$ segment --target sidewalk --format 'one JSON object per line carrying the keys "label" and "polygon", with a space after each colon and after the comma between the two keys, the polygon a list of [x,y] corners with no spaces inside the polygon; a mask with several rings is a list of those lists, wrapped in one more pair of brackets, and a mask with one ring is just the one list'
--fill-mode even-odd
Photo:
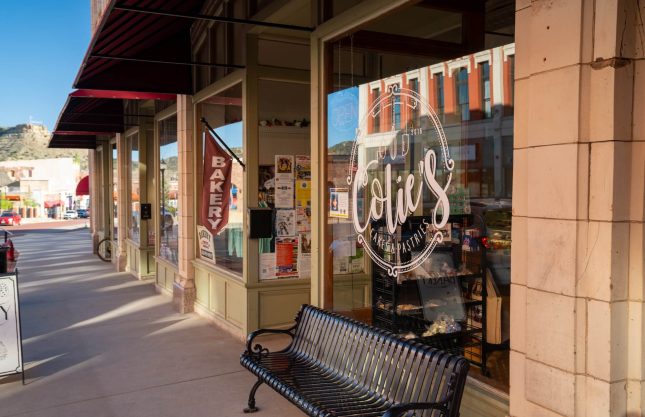
{"label": "sidewalk", "polygon": [[[216,417],[241,416],[254,377],[239,365],[239,357],[244,348],[241,343],[194,314],[181,315],[173,311],[169,296],[156,294],[152,283],[137,281],[127,273],[114,273],[112,266],[92,256],[89,232],[85,229],[47,233],[27,233],[14,239],[22,257],[19,262],[22,318],[27,385],[22,387],[19,376],[0,378],[0,416],[57,417],[148,417]],[[276,417],[303,416],[297,409],[264,385],[258,390],[257,399],[260,410],[255,417]]]}

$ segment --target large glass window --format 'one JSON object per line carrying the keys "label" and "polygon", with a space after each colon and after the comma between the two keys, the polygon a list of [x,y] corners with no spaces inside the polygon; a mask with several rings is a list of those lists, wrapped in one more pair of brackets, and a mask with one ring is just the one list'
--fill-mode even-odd
{"label": "large glass window", "polygon": [[137,133],[128,137],[127,139],[129,151],[129,168],[128,172],[130,193],[131,209],[129,224],[129,230],[128,234],[130,239],[138,243],[140,240],[140,225],[141,221],[140,208],[140,194],[139,159],[139,137]]}
{"label": "large glass window", "polygon": [[[213,252],[200,250],[199,257],[208,262],[212,262],[219,267],[241,275],[243,271],[243,218],[244,214],[243,195],[246,191],[244,187],[244,170],[234,157],[231,172],[230,203],[226,210],[228,210],[228,224],[212,238],[212,244]],[[237,85],[210,97],[201,102],[198,107],[202,117],[204,117],[235,155],[243,161],[243,153],[242,90],[241,84]],[[202,126],[204,134],[202,136],[202,161],[205,141],[215,141],[226,152],[225,147]],[[206,226],[200,217],[197,222],[202,227]],[[203,175],[203,165],[197,169]]]}
{"label": "large glass window", "polygon": [[[410,89],[388,89],[388,104],[406,104],[419,112],[402,112],[402,119],[418,117],[418,123],[394,119],[387,129],[379,132],[365,128],[375,123],[377,97],[362,103],[370,96],[370,83],[329,94],[327,173],[329,260],[333,309],[411,339],[466,356],[475,366],[472,374],[501,389],[508,389],[508,370],[513,149],[513,117],[506,115],[494,129],[491,120],[470,121],[468,93],[469,77],[479,77],[462,67],[454,73],[454,90],[444,91],[443,77],[439,74],[410,83]],[[481,70],[488,83],[482,94],[488,101],[483,113],[491,114],[494,108],[506,105],[503,97],[490,97],[490,78],[505,79],[509,66],[491,64]],[[332,125],[332,114],[351,114],[350,108],[363,109],[356,117],[346,119],[343,131]],[[379,81],[387,85],[403,85],[404,75],[400,74]],[[443,108],[446,93],[457,97],[454,108]],[[488,51],[492,56],[503,56],[502,46]],[[433,90],[437,95],[433,104],[423,93]],[[340,95],[356,97],[354,102],[337,99]],[[437,113],[446,111],[445,123]],[[472,79],[470,85],[477,85],[480,79]]]}
{"label": "large glass window", "polygon": [[178,163],[177,120],[176,114],[159,122],[159,185],[160,205],[159,209],[160,217],[159,238],[160,242],[159,249],[159,256],[175,264],[178,264],[178,222],[179,218],[178,207],[178,194],[179,190]]}

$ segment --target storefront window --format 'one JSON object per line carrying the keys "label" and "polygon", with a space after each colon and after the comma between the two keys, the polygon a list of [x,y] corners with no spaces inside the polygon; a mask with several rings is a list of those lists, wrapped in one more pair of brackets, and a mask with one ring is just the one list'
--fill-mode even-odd
{"label": "storefront window", "polygon": [[[200,241],[199,257],[203,260],[214,264],[220,267],[241,275],[243,270],[243,218],[245,210],[243,206],[244,184],[244,169],[231,154],[232,161],[228,207],[223,209],[227,211],[228,219],[226,226],[213,236],[207,223],[200,216],[198,220]],[[243,149],[242,92],[241,83],[222,92],[203,100],[198,107],[201,114],[236,156],[243,161],[244,154]],[[230,155],[223,145],[202,125],[203,132],[201,149],[203,160],[206,141],[215,141],[225,155]],[[203,165],[197,169],[203,176]],[[200,205],[204,196],[200,195]],[[221,189],[216,185],[215,190]]]}
{"label": "storefront window", "polygon": [[[272,237],[259,239],[259,280],[286,279],[306,279],[311,277],[311,166],[309,133],[307,117],[309,113],[309,86],[305,84],[262,80],[259,84],[259,112],[260,116],[259,141],[258,206],[269,209]],[[272,100],[279,95],[283,100]]]}
{"label": "storefront window", "polygon": [[130,181],[131,208],[131,212],[129,228],[129,238],[139,244],[140,238],[140,224],[141,220],[140,213],[140,200],[139,165],[139,138],[137,133],[128,137],[127,139],[130,156],[129,161],[129,168],[128,173]]}
{"label": "storefront window", "polygon": [[176,114],[159,122],[159,162],[160,222],[159,235],[160,239],[159,256],[174,264],[178,264],[178,221],[179,217],[178,208],[178,153],[177,130],[177,118]]}
{"label": "storefront window", "polygon": [[112,169],[113,203],[113,207],[112,212],[113,218],[112,222],[113,228],[113,234],[112,239],[116,241],[118,238],[119,225],[118,224],[118,204],[117,206],[118,198],[118,170],[117,145],[113,143],[112,148]]}
{"label": "storefront window", "polygon": [[[490,79],[505,79],[509,66],[502,63],[509,48],[498,47],[487,51],[498,60],[484,63],[481,73],[461,68],[446,76],[444,89],[444,76],[420,77],[413,71],[332,93],[328,98],[328,219],[330,239],[329,262],[333,283],[333,309],[411,339],[465,356],[477,367],[476,375],[494,386],[508,389],[508,372],[513,145],[512,102],[506,102],[501,90],[490,95]],[[440,118],[435,103],[441,106],[447,101],[443,94],[451,94],[458,99],[452,109],[445,108],[447,124]],[[391,122],[379,132],[372,128],[379,113],[392,114]],[[483,92],[482,101],[472,102],[468,99],[468,85]],[[377,97],[373,97],[374,85],[379,83],[387,88]],[[475,115],[491,113],[503,116],[496,121]],[[438,94],[432,101],[422,93],[432,91]],[[418,70],[419,74],[430,74],[429,66]]]}

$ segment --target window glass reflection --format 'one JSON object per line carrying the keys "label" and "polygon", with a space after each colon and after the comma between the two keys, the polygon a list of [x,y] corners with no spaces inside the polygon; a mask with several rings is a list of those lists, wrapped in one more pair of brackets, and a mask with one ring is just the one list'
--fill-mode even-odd
{"label": "window glass reflection", "polygon": [[178,186],[179,182],[178,173],[178,153],[177,130],[177,120],[176,115],[163,120],[159,124],[159,154],[160,218],[159,238],[160,236],[159,256],[169,261],[174,264],[178,264],[178,222],[179,218],[178,207]]}

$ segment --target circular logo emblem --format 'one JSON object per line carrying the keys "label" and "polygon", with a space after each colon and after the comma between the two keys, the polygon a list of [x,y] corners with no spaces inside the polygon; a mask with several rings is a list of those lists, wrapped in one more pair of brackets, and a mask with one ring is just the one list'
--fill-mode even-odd
{"label": "circular logo emblem", "polygon": [[413,270],[429,257],[436,246],[444,240],[441,230],[447,225],[450,209],[447,191],[450,186],[454,165],[440,121],[433,109],[416,92],[393,85],[369,106],[357,130],[349,163],[347,181],[351,188],[352,198],[352,222],[359,242],[374,262],[393,276]]}

